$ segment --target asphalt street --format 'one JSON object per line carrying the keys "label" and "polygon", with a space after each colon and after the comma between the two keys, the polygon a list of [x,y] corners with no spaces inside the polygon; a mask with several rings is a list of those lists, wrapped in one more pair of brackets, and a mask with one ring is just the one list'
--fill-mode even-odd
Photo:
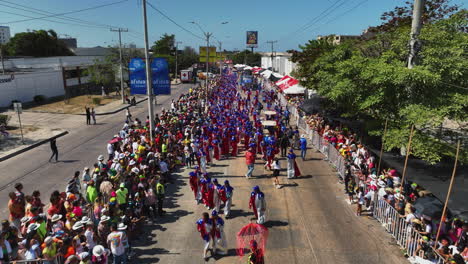
{"label": "asphalt street", "polygon": [[[319,153],[309,150],[307,161],[297,161],[304,177],[292,180],[285,179],[285,170],[281,174],[280,181],[283,186],[280,190],[273,187],[270,172],[263,169],[263,165],[258,159],[254,173],[255,178],[249,180],[244,177],[246,167],[242,153],[238,157],[220,161],[214,166],[209,168],[210,175],[222,182],[227,178],[234,188],[232,214],[233,218],[226,220],[225,232],[227,237],[229,251],[227,256],[212,256],[207,263],[246,263],[245,258],[241,259],[235,255],[236,235],[240,228],[252,221],[253,214],[247,207],[252,186],[259,185],[266,196],[267,204],[267,226],[269,230],[266,255],[266,263],[286,264],[293,263],[407,263],[400,250],[378,222],[366,216],[360,217],[355,216],[355,207],[347,204],[342,185],[338,183],[336,175]],[[41,190],[43,202],[48,202],[49,195],[55,189],[64,190],[67,181],[75,172],[93,164],[99,154],[106,155],[106,143],[121,127],[125,118],[125,113],[121,112],[113,115],[98,117],[98,126],[86,126],[83,117],[83,127],[58,140],[60,162],[56,163],[48,163],[51,152],[47,144],[0,163],[0,200],[3,217],[7,218],[8,192],[13,190],[12,185],[20,180],[25,187],[25,193],[30,193],[34,190]],[[196,205],[193,195],[188,184],[188,170],[182,169],[173,175],[174,183],[168,186],[165,208],[167,214],[162,218],[146,223],[144,232],[134,244],[136,257],[131,263],[206,263],[202,258],[202,241],[196,229],[196,221],[206,209],[201,205]],[[158,96],[157,114],[162,107],[168,108],[171,100],[188,90],[189,85],[174,86],[171,96]],[[144,120],[146,116],[146,102],[132,109],[132,114]],[[286,162],[282,160],[282,167],[286,167]]]}
{"label": "asphalt street", "polygon": [[[270,230],[267,244],[266,263],[284,264],[288,263],[357,263],[407,263],[400,250],[395,244],[390,235],[386,233],[377,221],[365,216],[359,218],[355,214],[355,207],[349,205],[343,191],[343,185],[338,183],[336,175],[322,158],[322,154],[309,150],[308,160],[298,162],[304,177],[290,180],[285,177],[286,171],[281,172],[280,182],[283,186],[280,190],[274,187],[270,171],[264,170],[263,165],[258,158],[254,173],[255,178],[249,180],[244,177],[246,167],[243,156],[220,161],[208,169],[211,176],[221,182],[228,179],[234,188],[232,218],[225,221],[225,231],[228,243],[228,256],[215,255],[205,262],[202,257],[202,241],[196,229],[196,222],[206,210],[202,205],[196,205],[192,192],[188,183],[188,170],[183,169],[174,175],[175,183],[168,188],[168,196],[166,201],[167,215],[153,223],[148,223],[145,231],[134,244],[138,259],[135,263],[246,263],[246,258],[240,259],[236,254],[236,234],[245,225],[252,221],[253,212],[248,209],[249,198],[252,186],[259,185],[267,199],[267,226]],[[282,161],[283,169],[287,161]]]}

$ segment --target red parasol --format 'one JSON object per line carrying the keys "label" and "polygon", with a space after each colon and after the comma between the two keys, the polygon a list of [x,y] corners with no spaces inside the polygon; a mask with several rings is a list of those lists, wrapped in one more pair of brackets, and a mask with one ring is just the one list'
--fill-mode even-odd
{"label": "red parasol", "polygon": [[108,142],[109,144],[113,144],[117,142],[119,142],[123,139],[119,137],[115,137]]}
{"label": "red parasol", "polygon": [[244,256],[246,249],[250,247],[249,245],[252,240],[256,240],[258,247],[264,256],[265,252],[266,244],[268,236],[268,230],[265,226],[255,223],[251,223],[241,228],[237,235],[237,247],[236,249],[237,253],[240,257]]}

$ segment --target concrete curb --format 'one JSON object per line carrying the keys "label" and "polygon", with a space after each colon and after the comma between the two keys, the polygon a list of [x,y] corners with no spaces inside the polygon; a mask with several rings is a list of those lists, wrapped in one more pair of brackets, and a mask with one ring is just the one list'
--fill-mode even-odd
{"label": "concrete curb", "polygon": [[49,138],[36,143],[19,150],[9,154],[2,157],[0,157],[0,162],[4,161],[8,159],[23,153],[37,147],[46,143],[53,139],[55,139],[63,136],[68,134],[69,133],[68,131],[64,131],[64,132]]}
{"label": "concrete curb", "polygon": [[[125,108],[133,106],[131,105],[127,105],[113,111],[101,113],[96,113],[96,116],[107,115],[114,114],[121,111],[127,109]],[[23,110],[24,112],[39,113],[58,114],[66,114],[68,113],[64,113],[41,111]],[[147,98],[144,98],[140,100],[135,103],[138,104],[147,100]],[[67,114],[69,115],[73,115],[84,116],[87,114]]]}

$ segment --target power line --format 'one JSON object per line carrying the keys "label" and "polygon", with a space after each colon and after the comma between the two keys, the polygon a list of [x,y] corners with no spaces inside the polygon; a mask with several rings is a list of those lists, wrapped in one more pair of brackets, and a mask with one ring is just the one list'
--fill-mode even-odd
{"label": "power line", "polygon": [[[54,14],[54,13],[36,8],[32,7],[28,7],[28,6],[4,0],[0,0],[4,4],[0,4],[0,5],[5,6],[10,8],[24,11],[37,14],[44,15],[50,15]],[[57,19],[74,22],[77,23],[84,23],[89,24],[94,26],[107,27],[113,27],[105,24],[101,24],[71,17],[63,16],[61,17],[57,17]],[[28,17],[31,18],[35,18],[33,17]]]}
{"label": "power line", "polygon": [[119,4],[125,2],[129,1],[127,0],[121,0],[119,1],[100,5],[82,9],[66,12],[57,14],[53,14],[45,16],[27,19],[13,21],[2,23],[0,23],[1,24],[10,24],[23,22],[40,19],[55,17],[57,17],[70,14],[77,13],[90,10],[96,9],[113,5]]}
{"label": "power line", "polygon": [[148,5],[157,12],[163,16],[171,22],[186,32],[199,39],[204,40],[206,39],[202,37],[198,35],[197,35],[191,31],[182,26],[175,21],[163,12],[155,7],[149,2],[147,2]]}
{"label": "power line", "polygon": [[[280,39],[281,40],[292,37],[297,34],[303,31],[315,23],[319,21],[322,17],[322,16],[325,17],[345,3],[348,0],[336,0],[336,1],[332,3],[329,7],[324,10],[318,15],[313,18],[308,22],[295,31],[291,33]],[[335,7],[335,5],[340,4],[340,2],[342,2],[340,6]]]}
{"label": "power line", "polygon": [[[107,28],[96,26],[80,24],[64,22],[65,21],[58,21],[47,19],[40,19],[42,20],[54,23],[66,24],[76,26],[88,27],[92,27],[100,29],[107,29]],[[34,18],[33,17],[22,14],[20,14],[12,12],[0,10],[0,13],[4,13],[14,15],[30,18]]]}
{"label": "power line", "polygon": [[[340,18],[350,13],[363,4],[369,1],[367,0],[363,0],[356,5],[350,9],[332,18],[324,23],[324,24],[328,24],[332,22],[333,21],[335,21]],[[320,28],[321,27],[317,27],[312,30],[314,31]]]}

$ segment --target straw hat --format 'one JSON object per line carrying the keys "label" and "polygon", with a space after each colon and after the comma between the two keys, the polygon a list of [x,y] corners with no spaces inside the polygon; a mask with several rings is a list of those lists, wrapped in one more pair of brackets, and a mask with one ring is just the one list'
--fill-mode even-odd
{"label": "straw hat", "polygon": [[100,220],[100,222],[106,222],[110,220],[110,217],[106,215],[103,215]]}
{"label": "straw hat", "polygon": [[126,225],[123,223],[119,223],[118,228],[117,229],[121,231],[122,231],[127,229],[127,225]]}
{"label": "straw hat", "polygon": [[105,248],[101,245],[97,245],[93,248],[92,252],[94,256],[99,257],[103,255],[105,251]]}
{"label": "straw hat", "polygon": [[78,222],[77,222],[73,225],[72,229],[75,230],[75,231],[80,229],[84,227],[84,224],[80,221]]}
{"label": "straw hat", "polygon": [[61,218],[62,220],[62,215],[60,214],[54,214],[51,219],[52,222],[56,222],[60,220]]}
{"label": "straw hat", "polygon": [[27,216],[24,217],[20,219],[22,220],[19,221],[21,221],[21,225],[24,225],[31,220],[31,218]]}
{"label": "straw hat", "polygon": [[29,225],[27,231],[27,233],[29,233],[38,229],[39,227],[39,225],[35,223],[33,223]]}

